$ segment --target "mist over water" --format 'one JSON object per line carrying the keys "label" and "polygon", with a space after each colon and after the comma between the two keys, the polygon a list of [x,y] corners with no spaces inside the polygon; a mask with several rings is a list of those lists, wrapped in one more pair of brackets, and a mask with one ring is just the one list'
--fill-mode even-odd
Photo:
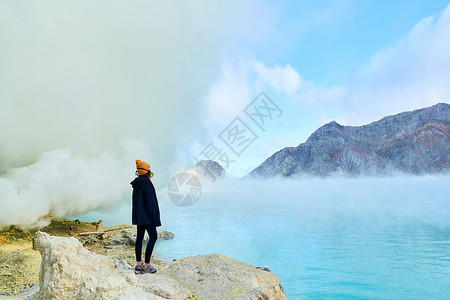
{"label": "mist over water", "polygon": [[[191,207],[177,207],[170,201],[164,188],[157,191],[161,211],[162,229],[175,232],[175,238],[169,241],[158,240],[154,253],[167,260],[197,254],[221,253],[257,266],[268,265],[280,278],[288,298],[320,297],[380,299],[417,298],[437,298],[441,295],[449,293],[450,271],[450,176],[341,179],[310,179],[298,181],[271,179],[265,181],[237,180],[227,179],[213,183],[203,182],[203,192],[199,201]],[[129,199],[109,211],[88,213],[80,218],[92,221],[103,219],[106,225],[130,222],[131,210],[130,206],[131,190]]]}

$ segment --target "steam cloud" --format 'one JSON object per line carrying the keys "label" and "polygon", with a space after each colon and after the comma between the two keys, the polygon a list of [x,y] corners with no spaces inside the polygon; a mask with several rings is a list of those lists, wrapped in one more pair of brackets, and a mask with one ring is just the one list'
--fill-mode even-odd
{"label": "steam cloud", "polygon": [[231,26],[224,26],[232,13],[249,10],[251,5],[243,6],[236,2],[219,5],[206,1],[184,3],[137,1],[124,5],[119,1],[5,1],[0,4],[0,180],[0,227],[15,224],[31,226],[48,213],[58,216],[72,215],[111,205],[129,196],[129,183],[134,174],[134,159],[147,160],[155,172],[154,182],[157,186],[168,183],[170,166],[176,159],[187,155],[183,151],[195,132],[201,129],[202,100],[204,92],[214,79],[228,35],[239,28],[239,19]]}
{"label": "steam cloud", "polygon": [[[39,217],[44,216],[50,212],[55,215],[60,216],[92,209],[115,202],[124,197],[124,184],[129,177],[127,173],[123,172],[124,162],[114,159],[111,154],[105,153],[97,158],[87,160],[71,156],[70,150],[54,150],[43,154],[37,162],[26,167],[14,170],[7,178],[0,178],[0,196],[2,200],[1,221],[3,225],[13,224],[30,225],[39,224]],[[99,176],[99,170],[109,170],[103,173]]]}

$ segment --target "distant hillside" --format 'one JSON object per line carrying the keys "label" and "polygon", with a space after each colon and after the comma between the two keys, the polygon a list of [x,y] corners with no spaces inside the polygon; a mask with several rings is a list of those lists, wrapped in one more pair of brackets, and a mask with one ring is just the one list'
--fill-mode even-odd
{"label": "distant hillside", "polygon": [[450,117],[450,104],[440,103],[430,107],[386,117],[378,121],[362,126],[343,126],[333,121],[319,128],[310,136],[306,142],[294,147],[287,147],[277,152],[267,159],[259,166],[247,175],[250,177],[265,177],[276,176],[289,177],[306,175],[321,176],[328,176],[339,175],[346,176],[408,174],[433,174],[449,172],[450,161],[450,148],[449,139]]}
{"label": "distant hillside", "polygon": [[226,173],[225,169],[218,163],[214,161],[210,160],[202,160],[195,163],[192,167],[192,169],[197,172],[197,173],[202,179],[206,179],[210,180],[214,182],[216,179],[220,179],[224,177],[225,177]]}

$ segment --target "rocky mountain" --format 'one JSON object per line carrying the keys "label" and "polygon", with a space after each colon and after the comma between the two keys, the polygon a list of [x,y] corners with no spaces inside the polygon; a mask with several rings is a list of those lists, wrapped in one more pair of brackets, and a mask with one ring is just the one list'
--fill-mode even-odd
{"label": "rocky mountain", "polygon": [[218,163],[212,160],[202,160],[195,163],[192,167],[192,169],[197,172],[198,175],[203,179],[207,179],[214,182],[215,180],[223,178],[226,174],[226,172],[224,168]]}
{"label": "rocky mountain", "polygon": [[420,174],[427,174],[448,173],[450,164],[450,145],[449,141],[450,115],[450,105],[445,103],[439,103],[434,106],[390,116],[364,126],[343,126],[334,121],[324,125],[315,131],[305,142],[295,147],[287,147],[277,152],[267,159],[259,166],[249,173],[247,177],[261,177],[280,176],[284,177],[319,176],[323,177],[336,175],[349,176],[369,175]]}

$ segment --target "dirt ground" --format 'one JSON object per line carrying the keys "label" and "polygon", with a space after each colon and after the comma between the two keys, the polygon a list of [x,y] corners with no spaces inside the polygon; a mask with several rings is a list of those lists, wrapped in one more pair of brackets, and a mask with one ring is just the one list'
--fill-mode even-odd
{"label": "dirt ground", "polygon": [[38,276],[41,259],[39,252],[33,250],[31,241],[20,240],[9,243],[4,243],[0,244],[0,290],[11,294],[15,294],[22,290],[30,287],[33,283],[38,281]]}
{"label": "dirt ground", "polygon": [[[39,270],[41,261],[41,257],[38,251],[33,250],[32,241],[37,229],[25,231],[12,226],[6,230],[0,231],[0,295],[6,293],[10,295],[16,294],[22,290],[29,288],[34,283],[39,281]],[[59,219],[50,217],[51,221],[49,225],[39,230],[52,235],[68,237],[74,236],[80,240],[86,249],[96,253],[110,257],[112,259],[118,259],[123,260],[133,266],[135,262],[134,246],[127,244],[112,245],[106,240],[104,240],[102,234],[97,233],[101,232],[114,230],[118,231],[128,225],[120,225],[107,228],[103,228],[101,223],[97,222],[92,223]],[[150,263],[157,268],[166,264],[153,255]],[[95,232],[98,234],[86,235],[79,236],[79,233],[84,233],[87,232]]]}

